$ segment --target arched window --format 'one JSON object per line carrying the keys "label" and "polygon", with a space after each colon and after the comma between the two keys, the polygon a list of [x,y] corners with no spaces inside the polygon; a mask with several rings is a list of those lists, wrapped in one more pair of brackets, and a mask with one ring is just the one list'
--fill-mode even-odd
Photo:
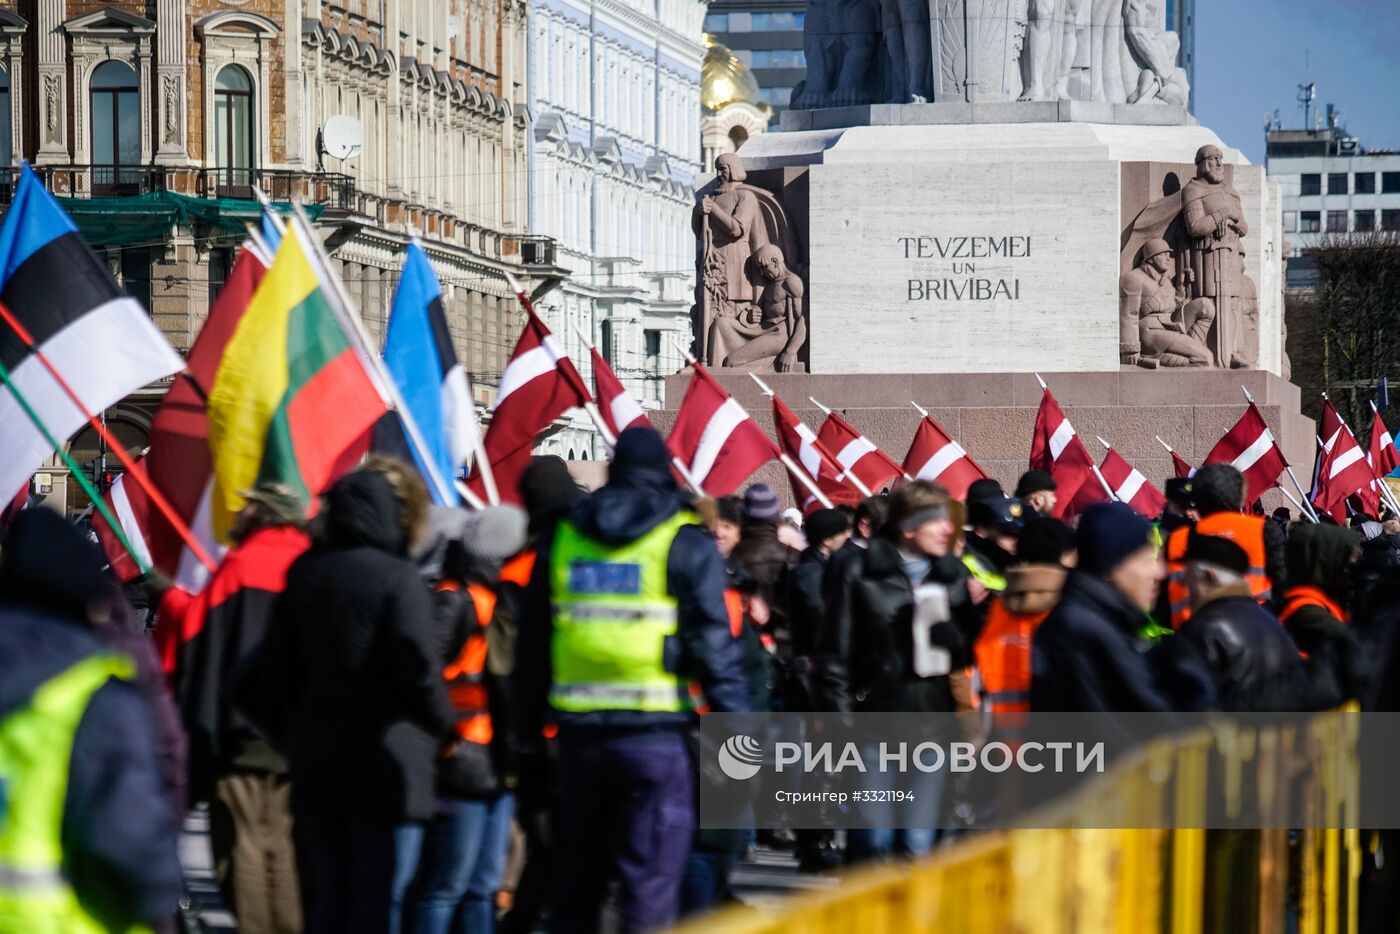
{"label": "arched window", "polygon": [[232,196],[247,192],[253,185],[255,134],[253,115],[252,79],[246,70],[236,65],[228,65],[219,71],[215,81],[214,104],[214,153],[218,179],[217,183],[221,196]]}
{"label": "arched window", "polygon": [[[11,166],[13,157],[12,144],[11,101],[11,90],[10,77],[8,71],[0,70],[0,171],[7,170]],[[10,177],[7,173],[0,181],[5,186],[10,185]]]}
{"label": "arched window", "polygon": [[111,59],[98,66],[93,73],[90,88],[92,127],[93,191],[99,194],[113,194],[133,192],[139,187],[140,134],[139,87],[136,73],[129,65]]}
{"label": "arched window", "polygon": [[735,125],[729,131],[728,136],[731,143],[736,151],[742,147],[747,141],[749,137],[747,130],[742,125]]}

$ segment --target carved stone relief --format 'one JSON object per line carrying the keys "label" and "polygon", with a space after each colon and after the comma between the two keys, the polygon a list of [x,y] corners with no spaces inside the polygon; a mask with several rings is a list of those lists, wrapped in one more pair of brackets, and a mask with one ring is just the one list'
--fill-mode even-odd
{"label": "carved stone relief", "polygon": [[697,239],[697,299],[692,314],[696,356],[709,366],[775,370],[788,373],[806,368],[800,361],[807,341],[806,288],[802,276],[792,265],[801,261],[794,228],[782,203],[770,191],[745,183],[746,173],[740,156],[732,153],[720,155],[716,161],[717,180],[701,190],[691,219]]}

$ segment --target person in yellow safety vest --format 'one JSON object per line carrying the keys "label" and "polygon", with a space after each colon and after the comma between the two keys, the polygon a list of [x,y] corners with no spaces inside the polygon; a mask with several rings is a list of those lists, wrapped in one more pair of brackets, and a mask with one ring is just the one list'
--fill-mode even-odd
{"label": "person in yellow safety vest", "polygon": [[81,534],[53,510],[35,509],[23,512],[11,523],[0,558],[0,931],[33,934],[94,934],[148,931],[174,917],[181,891],[177,815],[161,783],[148,703],[129,683],[136,669],[130,657],[108,651],[90,626],[112,611],[102,556]]}
{"label": "person in yellow safety vest", "polygon": [[992,715],[994,727],[1007,720],[1006,714],[1029,711],[1029,695],[1032,676],[1031,657],[1032,640],[1036,629],[1058,602],[1068,571],[1076,562],[1073,534],[1060,520],[1048,517],[1037,517],[1030,520],[1022,531],[1017,544],[1017,562],[1007,570],[1007,588],[991,602],[986,623],[973,648],[980,682],[979,708]]}
{"label": "person in yellow safety vest", "polygon": [[1166,551],[1167,579],[1164,590],[1166,615],[1160,615],[1160,602],[1158,620],[1169,618],[1173,629],[1178,629],[1191,615],[1190,596],[1185,580],[1185,556],[1191,529],[1202,535],[1212,535],[1228,539],[1245,552],[1250,564],[1245,579],[1253,596],[1264,606],[1277,606],[1276,598],[1282,595],[1284,580],[1284,534],[1277,524],[1259,516],[1245,514],[1245,483],[1241,473],[1228,464],[1214,464],[1199,468],[1192,483],[1194,502],[1201,517],[1193,526],[1177,528],[1168,539]]}
{"label": "person in yellow safety vest", "polygon": [[[558,791],[554,813],[555,869],[552,916],[555,932],[596,931],[611,878],[618,881],[616,907],[622,932],[651,930],[672,924],[678,914],[682,876],[696,826],[695,773],[687,737],[696,720],[691,685],[698,683],[703,703],[714,713],[747,711],[751,704],[737,640],[732,636],[725,602],[726,574],[716,546],[686,505],[672,475],[671,456],[660,436],[651,428],[631,428],[619,435],[606,485],[580,503],[540,547],[521,618],[514,679],[521,726],[515,732],[523,744],[537,738],[549,707],[558,721]],[[540,748],[524,748],[521,770],[543,770],[549,766]]]}
{"label": "person in yellow safety vest", "polygon": [[964,539],[963,561],[975,580],[988,591],[998,593],[1006,589],[1005,571],[1014,562],[1017,538],[1028,514],[1025,504],[1019,498],[1005,496],[998,486],[994,491],[989,487],[979,488],[979,484],[995,483],[995,481],[978,481],[969,488],[967,507],[969,526]]}

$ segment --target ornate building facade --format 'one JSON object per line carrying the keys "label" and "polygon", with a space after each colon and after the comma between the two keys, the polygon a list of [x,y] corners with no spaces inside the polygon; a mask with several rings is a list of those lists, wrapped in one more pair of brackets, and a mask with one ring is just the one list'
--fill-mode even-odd
{"label": "ornate building facade", "polygon": [[[663,396],[662,377],[682,365],[673,341],[689,343],[689,308],[693,299],[692,179],[701,169],[698,133],[702,23],[706,5],[698,0],[533,0],[530,40],[531,111],[537,116],[530,143],[530,229],[558,241],[558,265],[569,269],[569,278],[540,304],[542,313],[588,378],[589,357],[580,332],[593,342],[644,408],[660,408]],[[579,415],[542,443],[542,450],[572,459],[604,456],[602,445],[586,419]]]}
{"label": "ornate building facade", "polygon": [[[551,242],[527,235],[529,104],[526,59],[528,8],[523,0],[111,0],[27,0],[0,12],[0,142],[6,167],[29,159],[128,289],[143,301],[177,348],[189,347],[230,265],[245,222],[256,217],[255,187],[276,201],[297,200],[308,206],[374,341],[380,340],[407,240],[418,235],[436,268],[459,356],[475,375],[485,402],[513,346],[522,319],[504,276],[509,271],[536,292],[558,281]],[[108,414],[134,446],[142,443],[147,408],[139,403]],[[360,147],[339,150],[323,132],[332,117],[351,117],[360,127]],[[9,201],[13,169],[0,179],[0,202]]]}

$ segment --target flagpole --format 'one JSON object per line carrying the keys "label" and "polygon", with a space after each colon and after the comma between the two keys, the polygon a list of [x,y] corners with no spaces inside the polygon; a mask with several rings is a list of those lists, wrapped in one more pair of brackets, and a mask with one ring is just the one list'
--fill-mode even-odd
{"label": "flagpole", "polygon": [[[853,485],[867,498],[871,497],[875,495],[850,469],[844,469],[842,474],[836,479],[841,480],[847,480]],[[809,395],[809,400],[821,410],[828,417],[832,415],[832,410],[821,403]]]}
{"label": "flagpole", "polygon": [[40,363],[107,446],[112,449],[126,472],[130,473],[176,532],[211,573],[217,568],[217,564],[146,473],[128,454],[125,446],[115,439],[104,424],[92,414],[73,388],[39,347],[30,333],[5,304],[0,301],[0,317]]}
{"label": "flagpole", "polygon": [[[800,483],[826,508],[833,508],[833,503],[829,498],[810,477],[806,471],[799,468],[787,453],[780,451],[780,460]],[[760,388],[763,393],[770,398],[774,398],[775,394],[768,385],[755,374],[750,371],[749,375]]]}
{"label": "flagpole", "polygon": [[1159,437],[1154,435],[1155,440],[1170,454],[1175,453],[1172,447]]}
{"label": "flagpole", "polygon": [[1307,516],[1307,512],[1301,505],[1297,499],[1286,490],[1281,484],[1278,488],[1281,492],[1303,516]]}
{"label": "flagpole", "polygon": [[13,382],[9,370],[0,361],[0,381],[7,387],[26,415],[76,478],[93,505],[106,521],[120,543],[144,575],[151,571],[151,565],[142,559],[126,535],[120,522],[112,514],[101,495],[95,488],[62,442],[58,440],[40,418],[37,412]]}
{"label": "flagpole", "polygon": [[[671,460],[672,465],[677,471],[696,495],[703,497],[707,496],[702,486],[695,478],[689,468],[680,457],[673,454]],[[668,336],[668,339],[681,354],[686,361],[692,365],[696,364],[694,357],[676,341]],[[580,330],[580,335],[585,337],[585,342],[591,351],[594,346],[591,340],[584,336]],[[593,411],[597,412],[596,404]],[[601,416],[599,412],[599,419],[601,423]]]}
{"label": "flagpole", "polygon": [[[1372,471],[1386,499],[1388,504],[1397,517],[1400,517],[1400,508],[1397,508],[1397,500],[1387,484],[1384,483],[1384,479],[1377,471],[1377,465],[1371,464]],[[1379,410],[1374,400],[1370,400],[1370,406],[1375,416],[1379,419]],[[1384,426],[1383,418],[1380,423]]]}
{"label": "flagpole", "polygon": [[910,400],[910,404],[918,411],[922,418],[929,418],[929,412],[912,400]]}
{"label": "flagpole", "polygon": [[[1307,495],[1302,488],[1291,465],[1285,464],[1285,471],[1293,484],[1302,502],[1301,507],[1314,524],[1319,524],[1320,520],[1312,506],[1307,499]],[[1241,385],[1242,392],[1248,404],[1252,406],[1254,402],[1252,396],[1246,387]]]}
{"label": "flagpole", "polygon": [[[310,249],[312,258],[321,266],[323,277],[330,285],[338,300],[332,304],[342,325],[353,342],[358,342],[361,359],[367,362],[378,392],[388,407],[398,412],[410,444],[415,448],[430,482],[444,503],[451,502],[452,489],[441,475],[416,422],[401,396],[396,383],[386,369],[380,356],[372,352],[371,343],[360,318],[353,310],[354,305],[343,283],[331,266],[323,245],[315,234],[308,216],[298,202],[292,202],[297,231]],[[348,318],[349,328],[344,327]]]}

